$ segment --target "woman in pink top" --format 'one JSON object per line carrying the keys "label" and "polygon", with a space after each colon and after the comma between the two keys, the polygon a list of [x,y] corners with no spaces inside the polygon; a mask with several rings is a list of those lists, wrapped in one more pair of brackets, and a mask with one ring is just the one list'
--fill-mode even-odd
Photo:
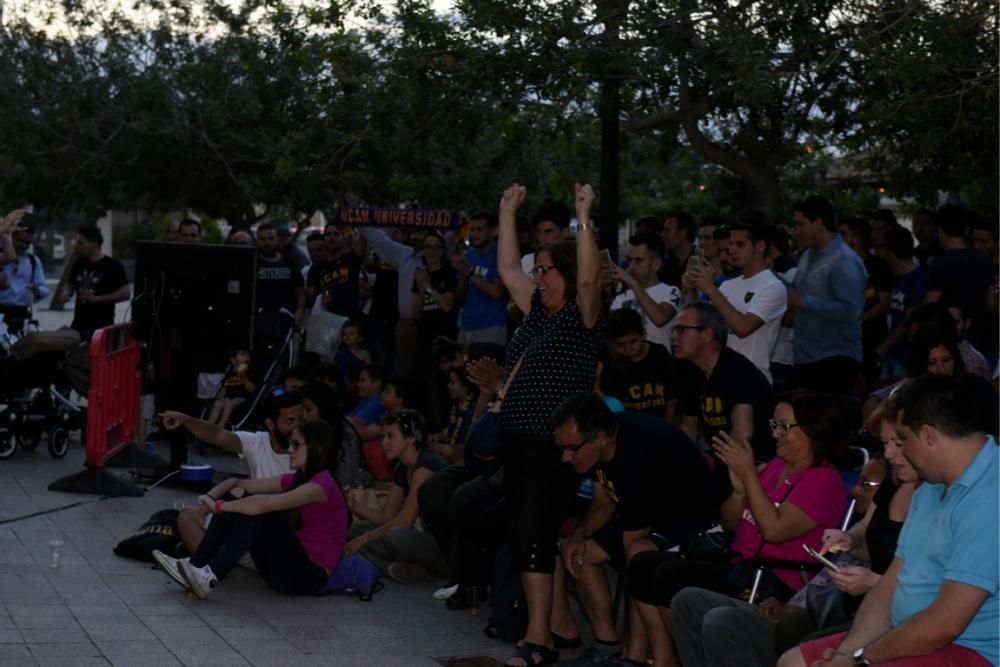
{"label": "woman in pink top", "polygon": [[[734,533],[731,547],[734,557],[731,563],[681,559],[675,554],[656,552],[638,554],[630,561],[626,578],[629,596],[634,600],[653,654],[655,667],[672,667],[679,664],[666,621],[673,596],[683,588],[693,586],[740,597],[746,594],[755,574],[751,562],[756,556],[812,562],[802,547],[803,543],[819,551],[824,530],[837,527],[846,510],[847,494],[839,472],[830,462],[840,460],[846,446],[849,432],[845,415],[838,398],[813,392],[793,392],[780,398],[769,424],[776,443],[777,458],[756,466],[748,439],[737,440],[722,432],[712,444],[720,460],[728,466],[733,491],[721,507],[721,527]],[[777,570],[764,576],[761,598],[773,596],[784,602],[804,583],[797,570]],[[624,658],[638,662],[645,659],[645,645],[630,646]]]}
{"label": "woman in pink top", "polygon": [[[249,552],[260,574],[275,591],[292,594],[318,594],[336,567],[343,552],[347,531],[347,506],[342,492],[332,474],[338,462],[339,433],[322,421],[310,421],[300,425],[289,440],[291,465],[295,472],[271,478],[254,480],[234,479],[226,480],[199,498],[199,511],[214,514],[202,541],[191,559],[176,559],[154,551],[156,561],[170,577],[202,599],[232,570],[245,553]],[[220,500],[228,494],[237,500]]]}

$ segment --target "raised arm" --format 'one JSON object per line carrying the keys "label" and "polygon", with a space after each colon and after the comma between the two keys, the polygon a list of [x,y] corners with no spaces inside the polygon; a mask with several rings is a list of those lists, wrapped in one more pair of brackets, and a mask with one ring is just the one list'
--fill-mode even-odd
{"label": "raised arm", "polygon": [[498,270],[502,281],[518,308],[526,314],[530,311],[532,294],[534,290],[533,280],[522,271],[520,253],[517,240],[516,213],[526,197],[526,187],[515,184],[506,190],[501,198],[499,216],[498,259]]}
{"label": "raised arm", "polygon": [[186,414],[174,411],[165,411],[159,415],[166,430],[171,431],[183,426],[197,438],[203,441],[235,454],[242,452],[242,444],[239,438],[235,433],[225,430],[210,422],[198,419]]}
{"label": "raised arm", "polygon": [[577,261],[577,300],[584,324],[588,329],[594,327],[600,314],[601,304],[601,291],[600,264],[596,239],[590,213],[596,196],[590,185],[577,183],[575,197],[577,220],[577,239],[576,243]]}

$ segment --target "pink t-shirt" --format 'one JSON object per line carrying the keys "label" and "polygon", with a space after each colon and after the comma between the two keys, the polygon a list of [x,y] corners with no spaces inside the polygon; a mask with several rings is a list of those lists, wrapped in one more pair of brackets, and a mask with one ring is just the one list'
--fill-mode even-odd
{"label": "pink t-shirt", "polygon": [[[767,543],[759,555],[763,557],[812,562],[801,546],[806,544],[817,550],[821,548],[822,534],[826,529],[838,527],[847,507],[847,493],[839,472],[833,466],[826,464],[805,469],[791,475],[780,485],[778,480],[787,463],[780,458],[774,458],[760,472],[761,483],[768,496],[777,506],[783,502],[791,504],[808,515],[816,523],[816,527],[806,534],[781,543]],[[745,506],[741,520],[736,529],[732,546],[733,551],[748,559],[754,558],[762,539],[749,508]],[[798,571],[776,570],[776,576],[793,590],[799,590],[803,584],[801,575]]]}
{"label": "pink t-shirt", "polygon": [[[326,493],[327,499],[322,502],[312,503],[302,507],[302,526],[296,531],[296,535],[311,561],[330,572],[335,569],[343,552],[346,541],[348,516],[345,499],[339,486],[327,470],[314,476],[309,482],[320,485]],[[281,487],[284,492],[295,487],[295,472],[281,476]]]}

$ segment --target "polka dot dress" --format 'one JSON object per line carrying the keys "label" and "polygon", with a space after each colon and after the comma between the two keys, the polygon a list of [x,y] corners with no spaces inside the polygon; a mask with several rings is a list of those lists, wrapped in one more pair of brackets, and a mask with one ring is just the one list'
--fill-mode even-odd
{"label": "polka dot dress", "polygon": [[592,390],[595,378],[597,363],[602,350],[605,313],[602,312],[593,328],[586,329],[577,301],[573,300],[552,316],[548,316],[537,289],[533,294],[530,313],[515,333],[508,347],[506,370],[509,374],[523,353],[524,359],[508,390],[500,414],[503,431],[533,434],[550,434],[549,416],[560,403],[571,395]]}

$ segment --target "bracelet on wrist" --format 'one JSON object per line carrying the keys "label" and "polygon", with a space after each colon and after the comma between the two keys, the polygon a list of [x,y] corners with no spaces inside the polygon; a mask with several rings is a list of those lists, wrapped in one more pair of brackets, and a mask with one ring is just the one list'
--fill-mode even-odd
{"label": "bracelet on wrist", "polygon": [[214,513],[218,514],[222,512],[222,508],[224,504],[225,501],[221,500],[216,500],[215,502],[214,509]]}
{"label": "bracelet on wrist", "polygon": [[594,227],[593,223],[577,223],[577,231],[593,231]]}

